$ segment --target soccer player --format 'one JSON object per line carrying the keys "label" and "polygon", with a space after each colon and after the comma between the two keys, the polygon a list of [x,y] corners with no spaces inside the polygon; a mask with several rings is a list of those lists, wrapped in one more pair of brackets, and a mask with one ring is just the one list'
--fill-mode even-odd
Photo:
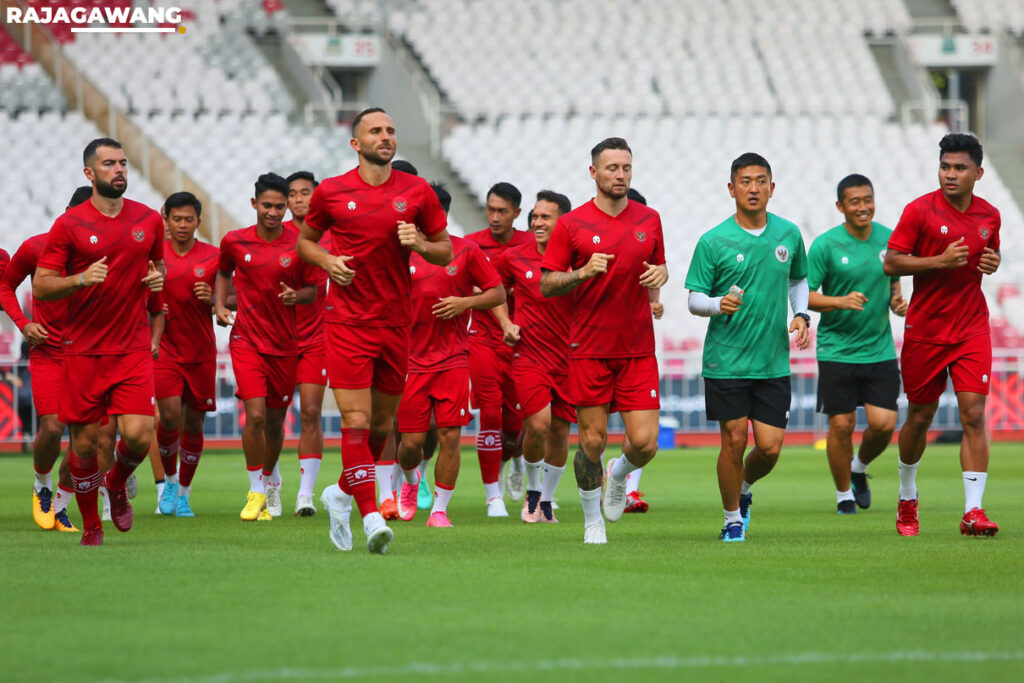
{"label": "soccer player", "polygon": [[[25,316],[15,292],[25,278],[33,276],[48,237],[48,233],[41,233],[26,240],[16,252],[0,279],[0,304],[31,345],[29,359],[33,390],[32,394],[38,425],[33,445],[35,480],[33,488],[33,518],[41,528],[68,532],[77,531],[67,514],[67,507],[73,495],[68,453],[60,462],[58,487],[55,492],[50,474],[61,452],[61,439],[66,426],[58,420],[58,399],[61,389],[63,354],[61,335],[67,301],[42,301],[32,297],[32,321]],[[75,190],[66,209],[77,206],[91,197],[92,186],[83,186]]]}
{"label": "soccer player", "polygon": [[[810,247],[808,258],[809,309],[822,313],[817,343],[818,377],[818,410],[829,416],[827,456],[836,488],[838,514],[852,514],[871,505],[871,495],[866,473],[868,465],[888,447],[897,421],[897,402],[900,380],[888,311],[905,316],[907,305],[901,294],[899,278],[886,276],[883,271],[884,256],[891,230],[873,220],[875,209],[873,184],[866,176],[855,174],[843,178],[838,185],[836,206],[845,221],[818,237]],[[858,453],[853,453],[852,437],[857,421],[856,406],[864,406],[867,424]]]}
{"label": "soccer player", "polygon": [[[353,548],[349,520],[353,497],[359,509],[369,552],[384,553],[394,537],[377,508],[374,492],[374,459],[379,457],[391,433],[404,386],[408,360],[411,289],[409,267],[410,253],[416,252],[433,265],[446,265],[452,260],[452,247],[446,230],[447,220],[432,189],[423,179],[392,169],[390,162],[397,148],[395,123],[380,107],[362,111],[353,119],[351,146],[359,156],[358,167],[345,174],[324,180],[314,191],[297,247],[303,259],[327,271],[331,279],[325,322],[329,380],[341,414],[343,471],[337,485],[328,486],[320,497],[331,520],[330,539],[340,551]],[[327,252],[318,243],[326,232],[331,232],[331,252]]]}
{"label": "soccer player", "polygon": [[[516,456],[522,421],[516,409],[515,386],[511,371],[512,349],[504,343],[502,329],[496,317],[488,312],[473,313],[470,328],[470,370],[473,406],[479,410],[480,421],[477,439],[477,449],[489,517],[508,517],[499,482],[504,461],[512,460],[512,471],[508,482],[511,496],[516,502],[522,498],[523,468],[522,456]],[[500,182],[490,188],[486,199],[487,229],[470,234],[465,237],[476,243],[492,263],[496,263],[504,250],[535,242],[531,233],[514,229],[514,222],[521,212],[522,193],[510,183]],[[508,315],[514,315],[514,296],[510,295],[507,301]]]}
{"label": "soccer player", "polygon": [[548,242],[542,262],[541,293],[547,297],[572,294],[573,313],[571,321],[567,394],[577,413],[580,445],[573,462],[584,515],[584,543],[607,543],[604,519],[601,513],[602,457],[607,441],[608,413],[620,410],[628,440],[621,457],[609,460],[604,505],[604,517],[613,522],[620,518],[626,505],[626,476],[651,461],[657,452],[659,400],[659,379],[648,290],[662,287],[668,279],[661,222],[658,212],[626,198],[632,175],[632,154],[626,140],[608,137],[592,148],[590,173],[596,184],[596,198],[560,217]]}
{"label": "soccer player", "polygon": [[[314,268],[317,281],[317,292],[315,302],[297,309],[299,347],[296,373],[297,389],[299,394],[301,431],[298,446],[298,456],[300,468],[300,483],[295,506],[295,516],[314,516],[316,510],[313,500],[314,488],[321,464],[324,445],[322,426],[322,407],[327,381],[327,365],[323,325],[328,279],[326,272]],[[288,176],[288,206],[293,220],[284,222],[285,228],[298,235],[304,226],[310,198],[318,183],[310,171],[298,171]],[[326,235],[323,247],[329,249],[330,237]]]}
{"label": "soccer player", "polygon": [[159,346],[159,354],[155,362],[155,382],[159,413],[157,436],[159,459],[164,469],[164,486],[159,499],[159,509],[162,514],[183,517],[195,516],[190,504],[191,484],[202,453],[204,441],[203,429],[206,413],[216,409],[216,344],[212,320],[213,288],[219,262],[219,249],[196,239],[196,231],[201,226],[202,203],[189,191],[169,195],[163,206],[163,217],[170,234],[164,249],[167,273],[163,296],[169,320]]}
{"label": "soccer player", "polygon": [[[795,224],[766,211],[775,186],[770,165],[760,154],[745,153],[732,162],[728,189],[736,204],[736,213],[700,237],[686,279],[691,313],[710,318],[703,353],[703,371],[707,417],[720,423],[721,445],[717,469],[725,522],[719,538],[726,542],[742,542],[748,527],[753,484],[771,471],[779,457],[789,416],[790,396],[789,339],[787,333],[787,296],[794,315],[788,326],[789,332],[796,332],[798,348],[807,348],[809,332],[807,260],[801,233]],[[749,422],[753,422],[754,446],[744,460]]]}
{"label": "soccer player", "polygon": [[520,517],[526,523],[557,522],[552,509],[553,498],[567,461],[570,423],[576,423],[575,411],[566,394],[568,384],[569,326],[572,315],[572,300],[568,297],[545,298],[540,291],[542,263],[552,232],[559,219],[572,209],[567,196],[548,190],[538,192],[530,226],[536,241],[507,249],[498,260],[498,270],[505,285],[514,288],[518,295],[514,325],[510,320],[504,328],[504,338],[513,348],[512,368],[519,411],[524,416],[522,445],[526,474],[526,492]]}
{"label": "soccer player", "polygon": [[431,265],[420,254],[412,254],[408,262],[412,285],[412,324],[410,328],[409,370],[405,390],[397,415],[401,443],[398,454],[404,480],[398,498],[398,514],[403,521],[413,520],[416,512],[423,449],[433,416],[437,425],[439,452],[435,466],[435,500],[426,524],[431,527],[452,527],[447,515],[447,506],[453,493],[459,471],[461,430],[469,421],[469,337],[467,326],[470,310],[483,311],[501,305],[505,299],[505,291],[498,273],[476,244],[466,239],[452,236],[453,260],[446,266]]}
{"label": "soccer player", "polygon": [[84,529],[81,546],[102,545],[103,529],[96,503],[101,476],[96,459],[100,421],[107,415],[115,416],[121,439],[117,444],[115,462],[105,477],[115,528],[125,532],[132,527],[133,512],[125,490],[126,479],[147,454],[154,427],[153,363],[149,331],[145,323],[146,291],[160,292],[164,280],[162,222],[157,212],[122,196],[127,188],[127,160],[119,143],[106,137],[91,141],[83,152],[84,174],[94,187],[91,199],[68,211],[55,221],[39,259],[33,283],[33,296],[44,301],[68,300],[62,335],[64,354],[62,389],[59,396],[58,420],[71,428],[70,470]]}
{"label": "soccer player", "polygon": [[977,139],[967,134],[948,134],[940,142],[939,189],[908,204],[889,241],[885,259],[885,274],[893,276],[914,275],[913,293],[907,314],[901,360],[903,382],[909,403],[908,415],[898,437],[900,482],[897,524],[899,535],[912,536],[919,534],[916,471],[926,446],[927,433],[950,375],[956,394],[963,433],[960,454],[965,494],[965,513],[960,524],[961,535],[995,536],[999,526],[988,518],[982,505],[989,459],[989,446],[984,423],[992,357],[988,310],[981,286],[983,276],[995,273],[1001,262],[999,233],[1001,220],[998,210],[973,192],[975,183],[983,177],[983,149]]}
{"label": "soccer player", "polygon": [[[218,271],[215,283],[215,309],[218,325],[233,325],[229,347],[237,386],[236,395],[244,403],[246,419],[242,436],[250,487],[246,504],[240,514],[243,521],[267,520],[281,515],[281,482],[275,471],[284,439],[284,420],[295,390],[298,347],[295,305],[311,304],[316,294],[316,274],[299,259],[295,249],[297,233],[283,229],[283,220],[288,204],[289,185],[279,174],[267,173],[258,177],[252,202],[258,218],[255,225],[227,233],[221,241]],[[228,293],[233,281],[237,299],[237,318],[227,307]]]}

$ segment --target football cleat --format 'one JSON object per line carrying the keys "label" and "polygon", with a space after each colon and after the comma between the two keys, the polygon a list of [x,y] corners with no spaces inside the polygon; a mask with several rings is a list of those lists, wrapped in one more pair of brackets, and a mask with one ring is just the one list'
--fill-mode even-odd
{"label": "football cleat", "polygon": [[917,536],[919,533],[918,500],[898,500],[897,532],[902,536]]}
{"label": "football cleat", "polygon": [[266,492],[267,508],[271,516],[278,517],[282,516],[281,485],[266,485]]}
{"label": "football cleat", "polygon": [[191,508],[189,500],[189,496],[185,496],[179,495],[176,500],[175,517],[190,518],[195,517],[194,511]]}
{"label": "football cleat", "polygon": [[989,520],[984,510],[980,508],[973,508],[963,516],[960,525],[960,529],[961,535],[994,537],[997,533],[999,529],[997,524]]}
{"label": "football cleat", "polygon": [[393,531],[387,526],[383,517],[380,513],[370,513],[363,519],[364,527],[364,531],[367,537],[367,545],[368,551],[372,554],[385,554],[389,546],[393,539]]}
{"label": "football cleat", "polygon": [[332,484],[324,489],[321,496],[321,502],[328,514],[330,523],[329,535],[332,542],[339,550],[348,551],[353,549],[353,539],[350,527],[350,520],[352,496],[343,492],[337,484]]}
{"label": "football cleat", "polygon": [[522,469],[517,468],[516,461],[512,460],[508,470],[508,490],[511,500],[516,501],[522,500],[524,495],[524,474]]}
{"label": "football cleat", "polygon": [[509,517],[509,514],[505,505],[504,499],[501,497],[495,497],[487,500],[486,504],[487,508],[487,517],[494,518]]}
{"label": "football cleat", "polygon": [[646,513],[649,508],[648,502],[642,500],[644,493],[637,491],[627,493],[626,506],[623,513]]}
{"label": "football cleat", "polygon": [[844,500],[837,503],[837,513],[841,515],[851,515],[857,513],[857,506],[854,500]]}
{"label": "football cleat", "polygon": [[606,529],[605,524],[603,519],[598,521],[585,527],[584,536],[584,544],[607,544]]}
{"label": "football cleat", "polygon": [[526,523],[536,523],[540,521],[541,514],[540,507],[540,501],[541,491],[535,491],[527,490],[523,503],[521,514],[522,521]]}
{"label": "football cleat", "polygon": [[752,493],[745,494],[741,494],[739,502],[739,509],[743,522],[743,527],[744,535],[749,528],[750,522],[750,508],[752,504]]}
{"label": "football cleat", "polygon": [[434,528],[451,528],[453,525],[447,516],[446,511],[438,511],[430,514],[427,521],[427,526]]}
{"label": "football cleat", "polygon": [[395,498],[391,497],[386,499],[380,504],[379,511],[382,517],[386,520],[395,520],[399,519],[398,507]]}
{"label": "football cleat", "polygon": [[305,495],[301,494],[297,496],[295,507],[295,516],[309,517],[315,515],[316,511],[312,495]]}
{"label": "football cleat", "polygon": [[33,506],[33,518],[36,524],[41,528],[45,530],[53,530],[55,522],[55,515],[52,502],[52,491],[48,488],[44,487],[37,491],[33,488],[32,500]]}
{"label": "football cleat", "polygon": [[125,488],[129,499],[133,499],[137,496],[138,490],[138,481],[135,472],[131,472],[126,480],[126,484]]}
{"label": "football cleat", "polygon": [[106,486],[110,503],[110,511],[111,519],[116,529],[122,532],[126,532],[131,529],[133,522],[133,510],[125,488],[112,488],[109,483],[109,472]]}
{"label": "football cleat", "polygon": [[103,544],[104,534],[102,526],[99,526],[94,529],[87,529],[82,535],[80,542],[80,546],[100,546]]}
{"label": "football cleat", "polygon": [[417,509],[417,502],[419,483],[413,485],[406,483],[403,478],[398,498],[397,510],[399,518],[403,521],[411,521],[415,516]]}
{"label": "football cleat", "polygon": [[604,492],[603,503],[604,517],[610,522],[614,522],[619,520],[623,514],[626,503],[626,480],[617,481],[613,478],[611,473],[617,458],[608,461],[605,472],[605,481],[606,487]]}
{"label": "football cleat", "polygon": [[55,514],[55,519],[54,530],[62,532],[77,532],[80,530],[74,526],[67,514],[66,509]]}
{"label": "football cleat", "polygon": [[719,535],[719,538],[725,542],[741,542],[745,541],[745,534],[744,525],[739,522],[732,522],[724,526]]}
{"label": "football cleat", "polygon": [[866,473],[855,473],[851,472],[851,486],[856,504],[860,509],[868,509],[871,504],[871,492],[867,480],[871,477]]}
{"label": "football cleat", "polygon": [[158,508],[161,515],[174,515],[177,509],[177,505],[179,485],[177,482],[165,482],[164,488],[159,500]]}
{"label": "football cleat", "polygon": [[255,521],[266,506],[266,495],[264,494],[249,491],[247,498],[247,502],[240,514],[240,518],[244,521]]}
{"label": "football cleat", "polygon": [[272,521],[273,517],[270,513],[268,508],[264,507],[260,512],[255,521],[259,521],[263,522],[268,521]]}
{"label": "football cleat", "polygon": [[417,505],[418,509],[425,510],[431,509],[433,504],[433,494],[425,476],[421,476],[418,490]]}
{"label": "football cleat", "polygon": [[539,523],[559,523],[553,512],[554,507],[552,501],[541,501],[539,505],[540,513]]}

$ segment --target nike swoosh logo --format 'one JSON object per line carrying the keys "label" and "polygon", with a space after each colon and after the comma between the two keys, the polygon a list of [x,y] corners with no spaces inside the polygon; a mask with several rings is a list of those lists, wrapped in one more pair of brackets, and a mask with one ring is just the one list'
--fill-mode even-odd
{"label": "nike swoosh logo", "polygon": [[971,481],[977,481],[977,478],[967,478],[965,477],[966,480]]}

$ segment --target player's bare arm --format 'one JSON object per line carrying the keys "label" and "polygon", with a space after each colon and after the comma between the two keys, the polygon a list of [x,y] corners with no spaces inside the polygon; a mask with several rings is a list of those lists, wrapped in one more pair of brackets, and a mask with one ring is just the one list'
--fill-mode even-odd
{"label": "player's bare arm", "polygon": [[512,321],[508,313],[507,304],[503,303],[491,309],[491,314],[499,324],[502,330],[503,336],[503,342],[510,347],[515,345],[520,340],[521,327]]}
{"label": "player's bare arm", "polygon": [[654,319],[659,320],[661,319],[664,313],[664,306],[660,301],[660,290],[654,289],[649,290],[649,301]]}
{"label": "player's bare arm", "polygon": [[418,230],[415,225],[407,222],[399,221],[397,227],[399,240],[402,245],[419,254],[430,264],[444,266],[450,263],[453,257],[453,250],[450,238],[446,230],[442,230],[434,235],[427,236]]}
{"label": "player's bare arm", "polygon": [[347,255],[331,255],[318,244],[324,233],[305,225],[301,230],[296,246],[297,253],[303,260],[326,271],[332,281],[341,286],[350,285],[357,272],[346,264],[354,257]]}
{"label": "player's bare arm", "polygon": [[216,276],[215,283],[214,310],[217,324],[225,327],[234,324],[234,316],[227,306],[228,291],[231,284],[231,276],[219,271]]}
{"label": "player's bare arm", "polygon": [[963,244],[964,238],[959,239],[950,243],[942,254],[930,257],[918,257],[891,249],[887,250],[883,268],[884,274],[892,276],[914,275],[938,269],[955,269],[966,265],[969,257],[969,248]]}
{"label": "player's bare arm", "polygon": [[278,295],[286,306],[307,305],[313,302],[316,296],[316,289],[314,285],[307,285],[302,287],[298,290],[293,289],[281,281],[279,284],[281,290]]}
{"label": "player's bare arm", "polygon": [[983,250],[978,267],[978,270],[984,274],[989,275],[994,274],[998,269],[1001,262],[1001,253],[986,246]]}
{"label": "player's bare arm", "polygon": [[659,289],[668,281],[669,277],[668,269],[666,264],[658,265],[652,265],[646,262],[642,262],[645,270],[640,279],[640,285],[653,291]]}
{"label": "player's bare arm", "polygon": [[901,286],[901,282],[897,281],[891,284],[890,289],[890,308],[894,314],[901,317],[905,317],[908,307],[908,303],[902,295]]}
{"label": "player's bare arm", "polygon": [[151,292],[159,292],[163,290],[166,272],[166,268],[163,259],[157,262],[149,261],[147,275],[143,278],[142,282],[148,287]]}
{"label": "player's bare arm", "polygon": [[166,324],[166,318],[165,314],[162,310],[150,315],[151,343],[151,352],[153,359],[157,359],[159,355],[160,342],[164,332]]}
{"label": "player's bare arm", "polygon": [[569,293],[583,282],[604,273],[607,273],[614,255],[599,253],[594,253],[589,260],[582,268],[565,273],[547,270],[543,270],[540,285],[541,293],[546,297],[562,296]]}
{"label": "player's bare arm", "polygon": [[80,273],[66,276],[61,276],[58,271],[41,267],[37,269],[32,281],[33,294],[37,299],[48,301],[63,299],[70,295],[79,289],[96,285],[106,280],[108,270],[106,265],[107,257],[105,256]]}
{"label": "player's bare arm", "polygon": [[502,284],[482,292],[466,297],[445,297],[432,306],[432,312],[436,317],[447,320],[459,316],[467,310],[490,310],[505,303],[506,294]]}
{"label": "player's bare arm", "polygon": [[854,310],[863,311],[865,306],[862,306],[870,300],[862,293],[854,291],[844,296],[827,296],[813,291],[809,293],[809,309],[821,313],[830,312],[838,310]]}

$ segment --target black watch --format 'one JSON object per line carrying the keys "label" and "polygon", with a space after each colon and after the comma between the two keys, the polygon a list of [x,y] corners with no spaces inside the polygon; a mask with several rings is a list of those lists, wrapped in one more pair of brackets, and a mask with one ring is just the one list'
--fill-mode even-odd
{"label": "black watch", "polygon": [[806,313],[799,312],[801,313],[796,313],[794,317],[798,317],[803,318],[805,322],[808,329],[810,328],[811,324],[811,320],[809,315]]}

